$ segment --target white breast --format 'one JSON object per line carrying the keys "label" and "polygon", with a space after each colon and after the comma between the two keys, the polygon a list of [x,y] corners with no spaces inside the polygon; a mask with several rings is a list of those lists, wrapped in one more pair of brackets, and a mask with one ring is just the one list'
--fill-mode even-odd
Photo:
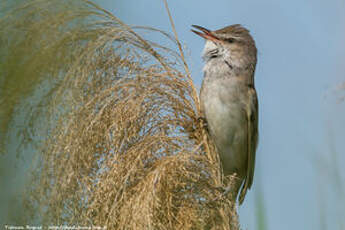
{"label": "white breast", "polygon": [[242,104],[240,103],[234,103],[237,99],[235,97],[233,85],[230,79],[212,79],[203,85],[203,89],[200,95],[210,133],[217,147],[223,166],[224,173],[227,175],[235,172],[241,174],[243,173],[236,170],[239,168],[246,168],[240,166],[246,164],[247,158],[246,151],[247,132],[244,128],[246,125],[246,116],[243,111]]}

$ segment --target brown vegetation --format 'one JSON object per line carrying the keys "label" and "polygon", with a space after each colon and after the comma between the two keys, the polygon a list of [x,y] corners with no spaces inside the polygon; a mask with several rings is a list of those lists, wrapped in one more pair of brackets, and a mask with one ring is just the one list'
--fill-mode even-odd
{"label": "brown vegetation", "polygon": [[[178,42],[168,34],[152,28],[129,27],[112,14],[85,0],[64,1],[50,0],[31,0],[16,8],[10,7],[10,13],[0,19],[1,33],[1,43],[9,51],[2,60],[2,95],[7,99],[1,102],[1,117],[6,121],[1,127],[3,132],[9,129],[9,123],[21,99],[37,93],[41,96],[28,119],[31,125],[22,130],[32,133],[42,121],[50,121],[44,128],[47,134],[46,139],[37,134],[35,140],[40,139],[38,162],[30,187],[32,192],[28,204],[44,222],[58,224],[106,226],[111,229],[238,229],[237,213],[228,199],[219,199],[222,179],[216,153],[197,117],[200,117],[198,95],[180,54],[174,50]],[[154,33],[159,33],[163,39],[168,39],[175,45],[173,50],[141,37],[138,32],[143,31]],[[19,81],[23,82],[21,88],[15,84]],[[4,38],[6,32],[9,39]]]}

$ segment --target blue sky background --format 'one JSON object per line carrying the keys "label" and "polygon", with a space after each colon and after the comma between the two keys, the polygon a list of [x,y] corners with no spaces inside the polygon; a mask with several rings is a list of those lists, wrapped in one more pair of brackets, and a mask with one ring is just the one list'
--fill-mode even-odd
{"label": "blue sky background", "polygon": [[[203,75],[201,54],[204,44],[203,40],[190,31],[192,23],[214,30],[232,24],[241,24],[250,29],[259,50],[256,77],[256,86],[259,99],[260,115],[260,137],[257,158],[254,185],[247,195],[244,204],[240,208],[240,221],[243,229],[257,229],[256,208],[259,190],[263,193],[268,229],[288,230],[293,229],[345,229],[345,169],[342,165],[345,160],[345,102],[338,102],[339,95],[345,95],[336,90],[338,85],[345,81],[345,0],[293,0],[287,1],[265,0],[256,1],[252,0],[237,1],[229,0],[200,1],[194,0],[170,0],[169,5],[180,40],[187,48],[187,59],[196,85],[200,87]],[[124,1],[94,0],[100,5],[113,13],[128,24],[149,26],[171,32],[170,23],[162,0],[128,0]],[[18,163],[12,155],[1,157],[0,172],[6,180],[0,182],[0,222],[15,202],[2,194],[19,194],[26,179],[27,164],[25,159]],[[12,137],[12,141],[16,144],[16,138]]]}
{"label": "blue sky background", "polygon": [[[243,205],[240,209],[240,218],[243,229],[255,229],[257,225],[255,215],[256,195],[259,190],[263,191],[268,229],[321,229],[322,224],[330,229],[345,229],[339,224],[345,215],[344,188],[344,170],[339,163],[344,162],[345,143],[344,139],[345,113],[344,102],[338,103],[339,94],[336,90],[337,85],[345,81],[345,44],[345,2],[340,0],[323,1],[319,0],[294,0],[286,1],[264,0],[259,1],[249,0],[244,1],[222,0],[205,1],[189,0],[168,1],[174,20],[181,42],[188,47],[187,58],[195,83],[200,87],[203,75],[201,70],[203,65],[201,57],[204,41],[190,32],[191,24],[197,24],[213,30],[232,24],[241,24],[249,28],[256,41],[259,52],[256,76],[256,86],[259,98],[260,114],[260,139],[257,153],[256,172],[253,189],[249,192]],[[150,26],[167,31],[172,31],[162,0],[145,0],[107,1],[97,0],[101,5],[129,24]],[[336,169],[337,163],[340,173]]]}

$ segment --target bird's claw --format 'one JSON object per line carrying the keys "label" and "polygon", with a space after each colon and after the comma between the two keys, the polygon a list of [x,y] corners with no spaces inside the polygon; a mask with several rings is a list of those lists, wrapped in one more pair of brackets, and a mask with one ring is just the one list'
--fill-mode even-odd
{"label": "bird's claw", "polygon": [[206,118],[202,116],[201,116],[197,118],[198,122],[201,123],[202,123],[202,127],[207,130],[208,130],[208,126]]}
{"label": "bird's claw", "polygon": [[217,202],[222,200],[227,197],[228,192],[229,194],[230,189],[225,188],[222,186],[219,186],[215,187],[215,191],[216,189],[220,194],[216,196],[217,197],[212,200],[213,202]]}

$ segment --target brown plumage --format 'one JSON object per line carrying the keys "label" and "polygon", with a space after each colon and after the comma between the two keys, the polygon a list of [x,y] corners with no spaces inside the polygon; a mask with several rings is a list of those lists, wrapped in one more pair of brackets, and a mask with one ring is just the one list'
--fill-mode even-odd
{"label": "brown plumage", "polygon": [[240,188],[239,203],[242,204],[247,191],[252,186],[255,166],[255,154],[258,136],[258,105],[256,93],[254,85],[254,75],[257,58],[257,50],[253,39],[247,29],[238,24],[233,25],[214,31],[209,30],[199,26],[192,26],[202,31],[202,33],[194,30],[192,31],[206,39],[203,57],[205,61],[204,72],[204,78],[200,95],[201,104],[208,126],[209,133],[215,144],[221,160],[223,171],[225,175],[234,175],[237,179],[233,185],[228,185],[226,192],[231,192],[233,199],[236,199]]}

